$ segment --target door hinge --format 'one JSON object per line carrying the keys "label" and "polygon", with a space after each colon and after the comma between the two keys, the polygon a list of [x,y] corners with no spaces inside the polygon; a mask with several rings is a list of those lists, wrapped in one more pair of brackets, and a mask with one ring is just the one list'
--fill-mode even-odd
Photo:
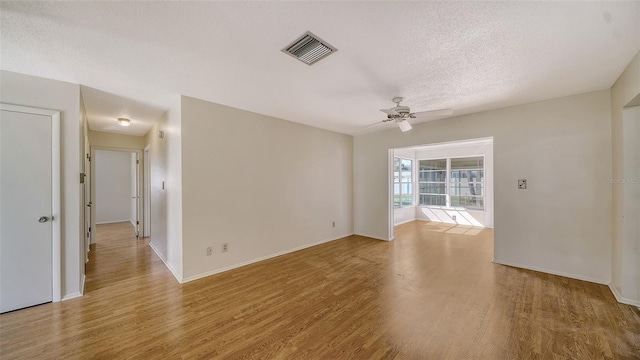
{"label": "door hinge", "polygon": [[136,164],[139,164],[139,160],[136,160]]}
{"label": "door hinge", "polygon": [[80,182],[81,184],[85,183],[85,179],[86,175],[85,173],[80,173]]}
{"label": "door hinge", "polygon": [[89,226],[88,231],[91,232],[91,227],[90,228]]}
{"label": "door hinge", "polygon": [[136,221],[136,225],[139,225],[139,221]]}

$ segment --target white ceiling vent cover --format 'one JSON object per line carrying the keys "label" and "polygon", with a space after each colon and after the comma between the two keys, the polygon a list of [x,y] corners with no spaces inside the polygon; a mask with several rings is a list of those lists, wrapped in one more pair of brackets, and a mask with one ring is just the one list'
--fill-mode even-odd
{"label": "white ceiling vent cover", "polygon": [[311,65],[330,54],[338,50],[309,31],[281,50],[284,52],[303,62],[308,65]]}

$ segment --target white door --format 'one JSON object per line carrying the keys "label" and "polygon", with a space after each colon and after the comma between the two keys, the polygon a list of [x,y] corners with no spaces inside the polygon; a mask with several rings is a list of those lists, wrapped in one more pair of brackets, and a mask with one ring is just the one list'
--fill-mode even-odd
{"label": "white door", "polygon": [[56,125],[50,116],[7,110],[3,108],[0,112],[0,313],[53,301],[54,296],[53,261],[54,246],[53,237],[53,219],[55,212],[52,185],[57,183],[54,179],[52,148],[54,148],[52,133]]}

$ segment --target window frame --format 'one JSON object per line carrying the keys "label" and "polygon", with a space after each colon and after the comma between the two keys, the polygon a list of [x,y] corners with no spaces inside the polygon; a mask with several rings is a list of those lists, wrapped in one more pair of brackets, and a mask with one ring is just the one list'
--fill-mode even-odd
{"label": "window frame", "polygon": [[[415,180],[415,165],[417,161],[416,159],[409,158],[393,155],[393,171],[392,169],[393,176],[393,203],[394,209],[407,208],[416,206],[416,201]],[[402,181],[402,160],[407,160],[411,162],[411,166],[410,177],[409,181]],[[402,184],[409,184],[412,190],[411,193],[411,204],[407,205],[403,205],[403,195],[409,195],[407,194],[403,194],[402,189]],[[400,160],[400,166],[398,176],[398,182],[396,182],[395,177],[395,163],[396,159]],[[395,195],[396,197],[395,189],[396,183],[399,188],[399,206],[396,206],[395,201]]]}
{"label": "window frame", "polygon": [[[446,156],[423,158],[416,158],[418,177],[417,195],[418,199],[415,206],[443,209],[450,209],[486,212],[486,190],[485,186],[486,182],[486,158],[484,154],[475,154],[473,155],[466,155]],[[481,183],[482,195],[477,197],[481,197],[482,201],[482,208],[469,208],[462,206],[451,206],[451,190],[452,186],[451,182],[451,159],[460,159],[461,158],[482,158],[482,167],[479,169],[462,169],[465,170],[479,170],[483,172],[482,181],[471,182],[474,184]],[[419,169],[421,161],[429,161],[432,160],[446,160],[445,185],[445,205],[436,205],[420,204],[420,195],[441,195],[443,194],[421,193],[420,190],[420,171]],[[428,183],[443,183],[441,182],[425,182]]]}
{"label": "window frame", "polygon": [[[448,197],[446,196],[448,193],[448,186],[447,182],[448,176],[448,162],[449,160],[445,157],[439,157],[437,158],[421,159],[417,160],[418,164],[417,170],[418,172],[418,206],[435,207],[442,207],[442,205],[430,205],[420,204],[420,195],[445,196],[445,207],[448,203]],[[421,181],[420,178],[421,173],[420,166],[420,161],[435,161],[438,160],[445,160],[445,168],[438,170],[426,170],[429,171],[444,171],[445,176],[443,181]],[[444,194],[436,193],[424,193],[420,192],[420,184],[435,184],[444,185],[445,190]]]}
{"label": "window frame", "polygon": [[[458,156],[449,158],[449,168],[447,173],[450,177],[448,180],[448,188],[449,204],[451,208],[461,208],[466,210],[475,211],[485,211],[485,159],[484,155],[475,155],[471,156]],[[468,195],[452,194],[453,182],[453,177],[450,176],[453,171],[477,171],[480,173],[478,175],[482,174],[482,181],[472,181],[466,180],[469,186],[477,184],[480,184],[481,195]],[[465,158],[482,158],[482,166],[477,168],[465,169],[452,169],[451,164],[451,160],[456,159],[462,159]],[[455,206],[451,205],[451,196],[464,196],[477,198],[481,198],[482,208],[471,207],[467,207],[459,205]]]}

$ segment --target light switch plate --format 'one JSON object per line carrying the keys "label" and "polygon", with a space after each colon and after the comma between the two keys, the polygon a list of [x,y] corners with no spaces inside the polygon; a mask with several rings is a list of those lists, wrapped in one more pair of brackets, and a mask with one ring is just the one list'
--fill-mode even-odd
{"label": "light switch plate", "polygon": [[519,179],[518,182],[518,189],[525,189],[527,188],[527,184],[526,179]]}

